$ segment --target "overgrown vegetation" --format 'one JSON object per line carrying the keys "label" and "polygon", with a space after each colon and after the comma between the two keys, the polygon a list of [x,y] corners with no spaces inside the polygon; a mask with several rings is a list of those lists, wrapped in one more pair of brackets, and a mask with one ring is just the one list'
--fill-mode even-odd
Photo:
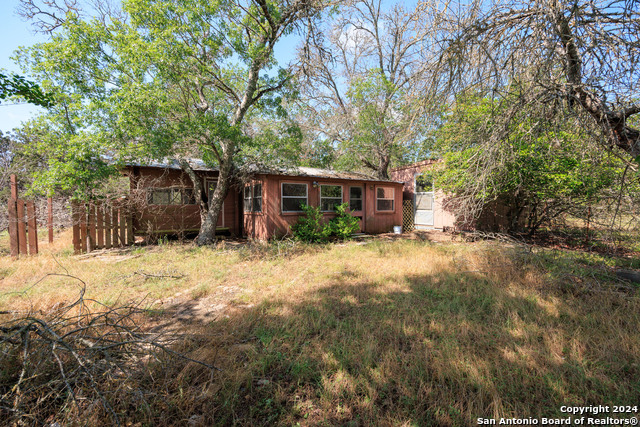
{"label": "overgrown vegetation", "polygon": [[[561,405],[627,404],[640,400],[637,378],[640,373],[640,303],[637,286],[616,279],[611,266],[638,268],[637,256],[612,258],[594,253],[526,247],[487,242],[437,244],[418,239],[319,246],[290,241],[234,246],[232,242],[204,248],[172,244],[78,257],[71,255],[68,242],[51,250],[44,244],[41,256],[10,261],[8,257],[0,258],[2,296],[0,302],[3,327],[27,311],[35,318],[50,319],[77,296],[78,286],[66,276],[53,276],[33,287],[34,282],[48,272],[68,272],[87,282],[85,297],[117,308],[144,299],[144,314],[135,318],[138,333],[177,337],[171,348],[222,370],[183,361],[143,356],[144,352],[120,368],[106,369],[95,379],[122,424],[271,425],[361,424],[471,425],[479,417],[559,417]],[[66,386],[55,389],[59,397],[42,406],[28,404],[33,395],[22,395],[21,409],[48,423],[101,422],[112,417],[104,403],[96,399],[90,381],[74,383],[79,405],[74,407]],[[15,374],[2,381],[3,417],[24,417],[5,408],[13,405],[16,366],[23,362],[21,351],[0,357],[4,372]],[[38,373],[51,375],[32,378],[24,374],[29,383],[50,380],[63,386],[56,362]],[[99,314],[105,306],[88,304],[86,309]]]}
{"label": "overgrown vegetation", "polygon": [[351,235],[359,230],[359,219],[355,217],[348,212],[348,203],[343,203],[335,207],[336,216],[332,218],[327,222],[324,218],[324,214],[319,207],[304,205],[302,207],[304,215],[299,217],[298,221],[290,227],[295,239],[299,241],[313,243],[323,243],[333,239],[345,240],[351,237]]}
{"label": "overgrown vegetation", "polygon": [[[585,130],[583,123],[560,120],[550,108],[541,106],[536,110],[520,110],[516,100],[498,100],[487,97],[462,96],[447,114],[442,127],[438,130],[436,148],[445,161],[429,172],[435,180],[436,187],[451,195],[448,204],[459,216],[470,219],[477,219],[485,209],[496,210],[496,206],[487,203],[496,201],[506,207],[507,227],[504,232],[533,234],[542,226],[549,227],[557,223],[558,218],[567,214],[588,220],[592,210],[607,208],[614,223],[619,213],[634,214],[633,206],[640,201],[640,182],[637,178],[637,172],[629,164],[631,156],[602,151]],[[496,116],[505,115],[511,117],[508,126],[504,126],[498,141],[495,136]]]}

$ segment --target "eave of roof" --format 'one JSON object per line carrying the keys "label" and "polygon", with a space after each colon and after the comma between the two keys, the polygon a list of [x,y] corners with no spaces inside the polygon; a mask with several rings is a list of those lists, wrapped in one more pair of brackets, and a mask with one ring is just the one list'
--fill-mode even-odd
{"label": "eave of roof", "polygon": [[[374,182],[380,182],[401,183],[403,182],[386,179],[379,179],[363,173],[357,172],[349,172],[337,171],[330,169],[324,169],[308,167],[279,168],[255,167],[251,173],[255,174],[276,175],[296,177],[306,177],[322,179],[331,179],[354,180]],[[164,159],[161,161],[151,161],[146,163],[132,162],[126,164],[127,167],[144,167],[168,169],[181,170],[179,161],[175,159]],[[200,159],[191,158],[187,160],[191,166],[195,171],[206,172],[218,171],[218,168],[208,166]]]}
{"label": "eave of roof", "polygon": [[[181,170],[180,162],[175,159],[164,159],[160,161],[153,160],[145,163],[135,162],[126,163],[125,166],[128,167],[144,167],[157,168],[168,169]],[[219,169],[215,167],[208,166],[203,160],[194,158],[190,158],[186,160],[192,168],[196,171],[218,171]]]}

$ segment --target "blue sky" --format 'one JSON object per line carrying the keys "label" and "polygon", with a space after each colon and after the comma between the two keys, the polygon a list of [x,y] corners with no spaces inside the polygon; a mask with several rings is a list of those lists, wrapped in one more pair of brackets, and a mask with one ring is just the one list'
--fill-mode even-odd
{"label": "blue sky", "polygon": [[[28,46],[47,40],[47,36],[35,33],[30,23],[25,21],[17,15],[17,9],[19,5],[19,0],[0,0],[0,17],[2,17],[0,32],[0,68],[23,75],[20,67],[10,59],[16,49],[22,46]],[[5,134],[15,128],[19,127],[22,122],[43,111],[43,109],[29,104],[10,105],[14,102],[8,101],[0,104],[0,130]],[[283,65],[295,57],[297,40],[291,36],[283,40],[276,47],[276,54]]]}
{"label": "blue sky", "polygon": [[[19,4],[19,0],[2,0],[0,3],[0,15],[2,18],[0,29],[0,62],[0,68],[7,70],[11,72],[20,73],[19,66],[10,59],[16,49],[21,46],[28,46],[44,40],[46,36],[34,34],[29,23],[25,22],[17,15],[16,10]],[[6,133],[14,128],[19,126],[22,121],[27,120],[39,111],[43,111],[38,107],[29,104],[13,105],[9,105],[11,101],[0,104],[0,131]]]}

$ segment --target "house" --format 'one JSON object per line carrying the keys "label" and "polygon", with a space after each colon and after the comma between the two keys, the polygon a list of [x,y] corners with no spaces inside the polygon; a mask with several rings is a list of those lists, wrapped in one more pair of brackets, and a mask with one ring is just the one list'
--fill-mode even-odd
{"label": "house", "polygon": [[[327,220],[335,216],[334,207],[341,203],[348,203],[351,213],[360,219],[360,231],[373,234],[387,232],[402,223],[402,182],[375,179],[364,174],[303,167],[292,169],[270,170],[257,170],[246,183],[236,183],[227,194],[217,226],[217,232],[263,240],[290,234],[290,226],[296,222],[302,213],[301,205],[319,206]],[[144,164],[131,164],[126,166],[125,173],[130,178],[134,233],[138,235],[198,232],[201,220],[198,206],[195,202],[191,180],[184,174],[176,160]],[[212,193],[217,182],[218,171],[205,165],[201,160],[190,160],[191,166],[203,182],[205,190]]]}
{"label": "house", "polygon": [[403,200],[411,201],[413,205],[414,227],[417,229],[451,229],[456,227],[456,218],[454,214],[446,209],[444,204],[446,197],[444,193],[435,188],[433,183],[427,178],[423,176],[424,172],[433,167],[439,160],[425,160],[413,164],[395,168],[390,170],[390,177],[395,181],[403,182]]}
{"label": "house", "polygon": [[[495,200],[485,204],[482,208],[477,218],[472,221],[466,220],[453,213],[451,201],[443,191],[437,189],[425,173],[443,161],[441,160],[425,160],[416,163],[396,168],[390,170],[390,176],[392,180],[404,183],[403,190],[403,201],[410,201],[413,207],[413,213],[414,225],[416,229],[438,229],[477,230],[497,232],[506,232],[513,227],[512,220],[514,216],[512,200],[508,194],[503,195]],[[518,221],[518,226],[524,226],[524,215]]]}

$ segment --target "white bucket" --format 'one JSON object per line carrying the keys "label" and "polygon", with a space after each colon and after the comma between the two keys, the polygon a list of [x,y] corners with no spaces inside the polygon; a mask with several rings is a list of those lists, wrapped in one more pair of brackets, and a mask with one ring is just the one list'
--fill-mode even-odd
{"label": "white bucket", "polygon": [[394,226],[393,229],[394,234],[402,234],[402,226]]}

